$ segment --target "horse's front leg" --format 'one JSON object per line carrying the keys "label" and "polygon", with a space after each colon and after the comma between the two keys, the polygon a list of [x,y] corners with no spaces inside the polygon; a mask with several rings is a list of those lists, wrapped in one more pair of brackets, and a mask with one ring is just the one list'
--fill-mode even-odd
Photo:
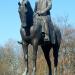
{"label": "horse's front leg", "polygon": [[28,75],[28,44],[29,43],[25,42],[25,39],[26,35],[25,28],[21,27],[20,32],[22,39],[22,46],[24,55],[25,65],[25,70],[23,74],[24,75]]}
{"label": "horse's front leg", "polygon": [[22,45],[24,54],[25,66],[25,70],[23,74],[24,75],[28,75],[28,44],[27,43],[23,43]]}
{"label": "horse's front leg", "polygon": [[33,49],[33,55],[32,60],[33,58],[32,69],[32,75],[36,75],[36,63],[37,55],[38,45],[38,41],[39,40],[35,39],[32,41]]}

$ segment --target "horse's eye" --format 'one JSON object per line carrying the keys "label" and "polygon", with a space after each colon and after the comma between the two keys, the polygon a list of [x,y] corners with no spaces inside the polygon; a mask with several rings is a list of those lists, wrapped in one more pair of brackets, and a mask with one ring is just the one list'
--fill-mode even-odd
{"label": "horse's eye", "polygon": [[27,4],[25,4],[25,7],[27,7]]}

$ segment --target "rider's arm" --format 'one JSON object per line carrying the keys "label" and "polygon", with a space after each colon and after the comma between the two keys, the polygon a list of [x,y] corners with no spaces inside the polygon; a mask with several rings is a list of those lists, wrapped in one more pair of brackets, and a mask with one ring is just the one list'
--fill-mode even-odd
{"label": "rider's arm", "polygon": [[44,10],[39,13],[39,14],[43,14],[50,10],[51,10],[52,6],[52,0],[47,0],[48,5],[47,6]]}

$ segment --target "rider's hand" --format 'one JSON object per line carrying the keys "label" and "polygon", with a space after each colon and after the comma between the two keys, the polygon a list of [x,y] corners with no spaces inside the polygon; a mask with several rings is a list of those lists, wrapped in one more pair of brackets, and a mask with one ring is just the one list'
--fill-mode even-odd
{"label": "rider's hand", "polygon": [[39,11],[35,12],[39,15],[42,13]]}

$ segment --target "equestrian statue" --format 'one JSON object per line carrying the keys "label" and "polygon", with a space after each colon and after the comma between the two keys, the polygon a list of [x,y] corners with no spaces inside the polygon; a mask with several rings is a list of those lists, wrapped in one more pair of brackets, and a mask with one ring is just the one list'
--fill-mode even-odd
{"label": "equestrian statue", "polygon": [[37,0],[35,3],[35,7],[34,12],[29,1],[27,0],[23,0],[18,3],[19,7],[18,10],[21,22],[20,34],[21,34],[22,41],[17,43],[20,43],[22,46],[24,54],[25,66],[25,70],[23,74],[24,75],[29,75],[28,60],[28,45],[31,44],[33,48],[32,61],[33,61],[32,66],[32,75],[36,75],[36,64],[37,54],[38,46],[41,46],[42,49],[46,60],[48,65],[49,70],[49,74],[47,75],[52,75],[51,63],[49,53],[51,48],[53,48],[54,64],[54,75],[57,75],[57,71],[58,59],[58,54],[61,42],[61,34],[60,30],[57,26],[53,25],[52,21],[51,20],[50,11],[52,7],[52,1],[50,0]]}

